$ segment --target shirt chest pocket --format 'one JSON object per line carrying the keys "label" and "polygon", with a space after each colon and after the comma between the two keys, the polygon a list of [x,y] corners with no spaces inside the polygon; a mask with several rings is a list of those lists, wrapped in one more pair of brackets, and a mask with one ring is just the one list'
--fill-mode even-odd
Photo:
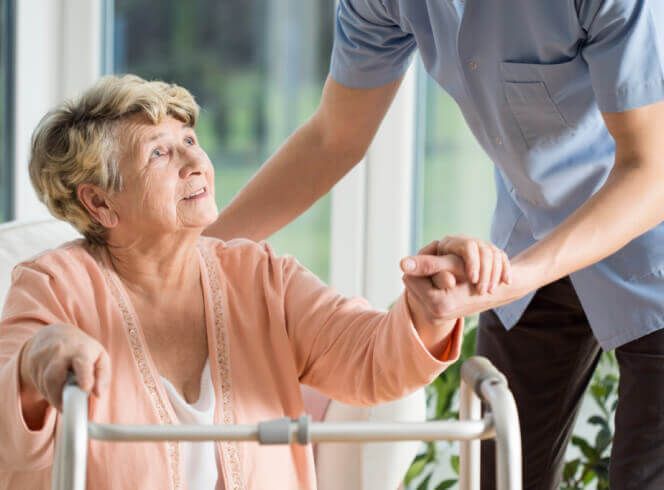
{"label": "shirt chest pocket", "polygon": [[506,103],[529,148],[554,142],[569,132],[573,127],[573,123],[568,120],[561,108],[570,101],[569,96],[579,88],[579,84],[587,78],[583,76],[584,65],[578,57],[568,62],[553,64],[541,64],[506,62],[501,63],[502,84]]}

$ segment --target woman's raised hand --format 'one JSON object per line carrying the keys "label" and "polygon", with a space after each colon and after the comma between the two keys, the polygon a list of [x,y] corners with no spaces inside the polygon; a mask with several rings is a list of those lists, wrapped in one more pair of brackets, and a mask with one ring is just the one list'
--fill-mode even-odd
{"label": "woman's raised hand", "polygon": [[53,324],[42,328],[25,344],[21,353],[20,370],[21,398],[32,407],[23,407],[26,420],[36,417],[29,417],[30,408],[35,409],[46,402],[58,410],[62,409],[62,392],[69,370],[75,374],[78,386],[85,391],[99,397],[104,393],[110,381],[110,358],[100,343],[79,329],[70,325]]}

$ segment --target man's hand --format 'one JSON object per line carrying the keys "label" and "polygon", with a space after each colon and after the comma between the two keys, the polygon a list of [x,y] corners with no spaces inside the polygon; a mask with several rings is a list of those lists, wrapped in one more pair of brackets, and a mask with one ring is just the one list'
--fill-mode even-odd
{"label": "man's hand", "polygon": [[460,235],[446,237],[438,242],[436,253],[439,255],[454,254],[464,260],[466,276],[470,283],[475,285],[478,294],[488,293],[492,294],[501,281],[506,284],[511,283],[511,265],[506,253],[491,243],[481,240]]}
{"label": "man's hand", "polygon": [[469,282],[474,285],[478,294],[492,293],[500,283],[511,284],[511,265],[506,253],[492,244],[481,240],[458,235],[446,237],[439,241],[433,241],[419,251],[417,257],[409,257],[402,260],[401,265],[403,271],[410,276],[430,276],[430,280],[440,289],[449,289],[455,286],[457,282]]}
{"label": "man's hand", "polygon": [[[418,255],[401,260],[401,267],[404,273],[403,279],[412,313],[424,324],[434,326],[443,326],[456,319],[483,311],[515,300],[528,292],[521,280],[512,281],[512,267],[503,251],[484,242],[460,236],[447,238],[443,241],[434,241],[419,251]],[[441,250],[447,252],[452,250],[469,259],[465,261],[456,255],[438,255]],[[488,292],[492,290],[492,294],[485,294],[481,291]],[[481,280],[487,280],[486,286]],[[483,287],[475,286],[482,283]]]}

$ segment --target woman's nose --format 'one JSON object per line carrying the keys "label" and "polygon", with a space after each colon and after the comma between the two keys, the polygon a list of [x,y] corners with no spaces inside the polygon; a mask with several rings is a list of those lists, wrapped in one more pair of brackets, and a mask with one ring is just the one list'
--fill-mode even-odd
{"label": "woman's nose", "polygon": [[185,178],[193,174],[201,174],[203,171],[204,163],[204,159],[190,150],[188,151],[183,151],[181,156],[182,160],[182,165],[180,171],[181,177]]}

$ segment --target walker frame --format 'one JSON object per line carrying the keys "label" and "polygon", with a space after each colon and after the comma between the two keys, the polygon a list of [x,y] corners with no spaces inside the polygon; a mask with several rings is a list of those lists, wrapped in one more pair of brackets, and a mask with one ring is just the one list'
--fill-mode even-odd
{"label": "walker frame", "polygon": [[[461,490],[479,490],[480,439],[496,439],[496,476],[497,490],[522,490],[522,469],[520,428],[516,405],[505,378],[486,358],[473,357],[462,363],[461,378],[459,421],[403,422],[380,423],[372,422],[311,422],[307,415],[295,420],[286,418],[262,422],[255,425],[132,425],[100,424],[88,421],[88,394],[79,388],[71,376],[63,390],[63,412],[53,468],[52,490],[85,490],[86,481],[87,446],[90,439],[109,441],[207,441],[214,440],[257,441],[261,444],[307,444],[311,442],[363,442],[460,440],[460,463],[459,486]],[[486,412],[481,415],[482,401]]]}

